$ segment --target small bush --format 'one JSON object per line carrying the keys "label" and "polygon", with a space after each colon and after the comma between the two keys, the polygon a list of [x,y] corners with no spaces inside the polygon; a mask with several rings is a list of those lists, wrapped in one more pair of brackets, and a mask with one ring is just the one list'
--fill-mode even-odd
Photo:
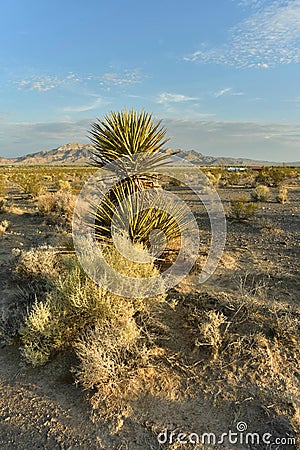
{"label": "small bush", "polygon": [[15,174],[12,181],[17,184],[22,191],[32,197],[36,197],[46,192],[47,188],[44,181],[43,177],[39,174],[35,172],[29,173],[24,173],[20,172]]}
{"label": "small bush", "polygon": [[240,198],[235,200],[230,201],[230,208],[229,213],[231,218],[241,221],[249,220],[252,216],[253,217],[257,210],[257,206],[251,201],[247,200],[244,196]]}
{"label": "small bush", "polygon": [[280,187],[278,193],[276,197],[276,201],[279,203],[284,204],[288,202],[288,191],[286,187]]}
{"label": "small bush", "polygon": [[55,187],[58,191],[63,192],[68,192],[72,191],[72,187],[70,182],[66,180],[59,180],[55,183]]}
{"label": "small bush", "polygon": [[9,226],[9,222],[6,220],[2,220],[0,223],[0,235],[3,235],[7,230]]}
{"label": "small bush", "polygon": [[265,167],[257,174],[256,179],[256,183],[264,184],[264,185],[268,186],[272,186],[276,187],[280,185],[288,176],[289,172],[286,168],[274,167]]}
{"label": "small bush", "polygon": [[17,262],[15,267],[15,271],[20,279],[34,280],[38,281],[42,281],[50,280],[58,276],[60,268],[60,264],[57,253],[54,248],[47,246],[42,246],[40,247],[32,248],[28,251],[22,250],[18,251]]}
{"label": "small bush", "polygon": [[266,186],[262,185],[258,185],[255,189],[251,194],[251,196],[254,201],[261,202],[265,202],[269,200],[270,196],[270,189]]}
{"label": "small bush", "polygon": [[215,170],[213,171],[208,171],[206,174],[210,182],[214,187],[218,187],[223,174],[223,171]]}
{"label": "small bush", "polygon": [[72,222],[73,214],[74,209],[76,200],[76,196],[69,192],[58,192],[54,193],[48,193],[39,197],[37,203],[38,209],[41,214],[47,216],[51,220],[55,222],[61,222],[65,224],[69,224]]}
{"label": "small bush", "polygon": [[[165,293],[150,299],[128,299],[114,294],[95,284],[85,273],[76,260],[70,259],[68,268],[64,274],[56,280],[56,286],[47,296],[46,300],[42,302],[37,299],[25,320],[25,324],[21,331],[22,351],[26,359],[35,366],[46,363],[52,353],[66,347],[72,347],[87,329],[94,328],[96,323],[115,323],[123,317],[129,322],[135,320],[136,314],[145,314],[160,304],[165,299]],[[136,277],[144,277],[147,272],[149,277],[159,274],[152,263],[137,264],[127,259],[123,269],[128,275],[134,273]],[[113,248],[107,248],[104,252],[108,260],[113,261],[116,269],[122,263],[118,252]]]}
{"label": "small bush", "polygon": [[0,197],[0,213],[2,213],[6,211],[5,205],[6,203],[5,199]]}
{"label": "small bush", "polygon": [[124,409],[128,409],[128,393],[131,383],[135,376],[138,368],[145,367],[149,362],[149,351],[142,334],[133,317],[126,317],[116,317],[112,320],[108,321],[101,321],[82,335],[75,345],[76,354],[79,360],[79,364],[75,371],[76,381],[82,385],[84,389],[97,389],[93,398],[92,402],[104,418],[115,418],[121,410],[124,414]]}
{"label": "small bush", "polygon": [[214,360],[218,357],[219,351],[223,343],[223,337],[224,331],[222,329],[226,323],[229,325],[225,316],[221,313],[213,310],[206,313],[206,316],[203,322],[199,327],[199,334],[195,341],[195,345],[199,347],[202,346],[206,346],[210,347],[212,354]]}

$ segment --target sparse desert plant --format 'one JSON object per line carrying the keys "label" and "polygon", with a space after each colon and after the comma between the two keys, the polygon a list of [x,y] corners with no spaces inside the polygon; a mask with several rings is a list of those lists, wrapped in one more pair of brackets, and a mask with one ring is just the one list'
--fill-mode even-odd
{"label": "sparse desert plant", "polygon": [[141,327],[137,326],[136,321],[131,316],[127,317],[120,316],[108,321],[106,320],[96,323],[94,327],[83,333],[74,346],[79,363],[75,370],[76,381],[85,389],[96,390],[92,403],[102,414],[106,419],[116,417],[120,411],[124,413],[124,409],[128,408],[127,392],[130,387],[131,380],[135,378],[138,369],[149,364],[149,350],[146,344],[147,342],[142,332]]}
{"label": "sparse desert plant", "polygon": [[218,187],[223,174],[223,171],[221,170],[216,170],[212,171],[213,170],[209,171],[206,174],[210,182],[214,187]]}
{"label": "sparse desert plant", "polygon": [[248,220],[254,216],[257,210],[257,206],[251,201],[244,197],[243,197],[233,200],[230,201],[230,205],[229,214],[232,218],[240,221],[244,221]]}
{"label": "sparse desert plant", "polygon": [[19,250],[15,267],[15,271],[19,278],[24,280],[26,279],[40,281],[48,281],[57,277],[60,270],[60,263],[57,251],[53,247],[47,246],[39,246],[41,247],[32,248],[28,250]]}
{"label": "sparse desert plant", "polygon": [[37,197],[47,191],[47,187],[43,178],[39,173],[33,171],[32,173],[24,172],[18,172],[13,175],[12,181],[17,184],[24,193],[32,197]]}
{"label": "sparse desert plant", "polygon": [[257,174],[256,179],[256,183],[263,184],[267,186],[272,186],[276,187],[280,185],[287,177],[289,173],[289,169],[284,168],[280,167],[263,167],[263,169]]}
{"label": "sparse desert plant", "polygon": [[37,205],[39,212],[55,222],[70,224],[72,220],[76,200],[76,196],[70,192],[58,192],[54,193],[47,193],[39,197],[37,201]]}
{"label": "sparse desert plant", "polygon": [[55,188],[59,191],[64,192],[68,192],[72,191],[72,187],[71,183],[67,180],[65,180],[59,179],[55,184]]}
{"label": "sparse desert plant", "polygon": [[199,324],[199,334],[195,341],[195,344],[197,347],[206,346],[210,347],[212,354],[214,360],[218,357],[219,351],[223,343],[223,336],[226,330],[226,325],[224,329],[224,324],[230,325],[229,324],[226,317],[218,311],[213,310],[206,313],[205,317],[202,323]]}
{"label": "sparse desert plant", "polygon": [[6,220],[2,220],[0,223],[0,235],[3,235],[7,230],[9,226],[9,221],[8,221],[5,219]]}
{"label": "sparse desert plant", "polygon": [[5,203],[6,203],[5,199],[0,197],[0,213],[6,212],[5,211]]}
{"label": "sparse desert plant", "polygon": [[284,204],[288,202],[288,189],[285,187],[283,186],[279,188],[278,193],[276,197],[276,201],[279,203]]}
{"label": "sparse desert plant", "polygon": [[251,198],[255,201],[260,202],[265,202],[269,200],[270,198],[270,190],[267,186],[263,185],[258,185],[251,194]]}
{"label": "sparse desert plant", "polygon": [[[22,344],[22,351],[27,361],[35,366],[46,363],[52,353],[63,348],[73,346],[83,332],[88,329],[95,326],[95,322],[104,323],[108,321],[116,321],[121,317],[125,317],[128,321],[133,320],[135,314],[149,311],[164,301],[164,294],[148,299],[124,298],[110,292],[94,283],[85,273],[75,258],[70,260],[64,274],[56,279],[56,288],[49,292],[45,301],[36,301],[25,319],[25,324],[20,331]],[[107,248],[102,250],[110,265],[116,268],[123,266],[123,271],[129,275],[134,273],[136,277],[154,276],[159,273],[152,263],[142,263],[138,264],[126,259],[126,265],[115,248]]]}
{"label": "sparse desert plant", "polygon": [[0,173],[0,197],[4,197],[5,196],[7,192],[6,185],[6,176],[4,174]]}

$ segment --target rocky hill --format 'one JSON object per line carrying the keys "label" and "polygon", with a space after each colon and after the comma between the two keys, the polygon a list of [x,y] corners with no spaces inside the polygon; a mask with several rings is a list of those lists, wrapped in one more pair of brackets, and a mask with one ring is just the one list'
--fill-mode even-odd
{"label": "rocky hill", "polygon": [[[0,165],[87,165],[91,160],[91,153],[93,149],[92,145],[73,142],[51,150],[46,150],[15,158],[0,158]],[[192,163],[207,166],[239,166],[262,165],[278,165],[279,163],[241,158],[221,157],[206,156],[203,154],[194,150],[186,151],[179,149],[177,155]],[[300,162],[289,163],[289,165],[300,166]],[[167,153],[171,151],[166,150]]]}

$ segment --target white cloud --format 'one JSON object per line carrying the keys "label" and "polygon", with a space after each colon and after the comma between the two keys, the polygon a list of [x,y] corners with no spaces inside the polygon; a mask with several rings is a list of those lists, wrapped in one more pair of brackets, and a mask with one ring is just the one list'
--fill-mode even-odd
{"label": "white cloud", "polygon": [[105,73],[100,77],[99,78],[104,84],[120,86],[122,85],[135,84],[140,82],[141,81],[141,77],[138,71],[136,70],[131,71],[129,70],[125,70],[125,71],[120,73],[114,72],[109,72]]}
{"label": "white cloud", "polygon": [[97,75],[89,74],[80,76],[72,72],[71,72],[66,75],[61,77],[57,76],[33,76],[20,80],[15,83],[18,89],[24,89],[41,92],[46,92],[63,86],[64,88],[78,85],[80,83],[84,85],[95,83],[99,84],[108,89],[112,86],[121,86],[139,83],[141,80],[141,76],[137,70],[126,70],[122,72],[107,72],[102,75]]}
{"label": "white cloud", "polygon": [[99,97],[91,104],[88,104],[76,106],[68,106],[63,109],[66,112],[83,112],[95,109],[96,108],[102,103],[102,99],[103,98]]}
{"label": "white cloud", "polygon": [[183,58],[186,61],[205,63],[211,63],[228,65],[240,68],[260,68],[265,69],[279,65],[292,63],[296,63],[300,61],[300,0],[291,0],[257,1],[253,0],[251,3],[254,9],[249,17],[230,30],[230,41],[218,47],[210,48],[206,46]]}
{"label": "white cloud", "polygon": [[36,90],[39,92],[45,92],[55,88],[61,83],[59,79],[56,77],[45,76],[47,77],[38,78],[34,77],[32,78],[19,81],[16,84],[18,85],[19,89],[24,88],[30,90]]}
{"label": "white cloud", "polygon": [[222,89],[218,91],[215,92],[214,95],[216,98],[220,97],[229,92],[232,91],[232,88],[226,88]]}
{"label": "white cloud", "polygon": [[26,79],[15,82],[19,89],[35,90],[39,92],[46,92],[56,88],[64,86],[68,86],[82,81],[82,79],[77,75],[71,72],[64,77],[52,76],[32,76]]}
{"label": "white cloud", "polygon": [[169,93],[163,92],[165,93],[161,93],[156,99],[156,103],[164,104],[169,103],[177,103],[191,101],[195,101],[200,99],[196,97],[191,97],[183,95],[184,94]]}

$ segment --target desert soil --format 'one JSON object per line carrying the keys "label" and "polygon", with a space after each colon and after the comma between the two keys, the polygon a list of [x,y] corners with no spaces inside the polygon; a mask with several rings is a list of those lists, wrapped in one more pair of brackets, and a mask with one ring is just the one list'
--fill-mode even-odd
{"label": "desert soil", "polygon": [[[206,396],[188,397],[182,402],[169,402],[145,396],[137,407],[141,410],[139,419],[127,418],[118,431],[96,419],[87,400],[88,394],[75,385],[69,373],[72,357],[63,353],[41,368],[34,369],[23,362],[17,345],[2,345],[0,353],[0,448],[8,450],[26,450],[31,448],[52,450],[57,449],[120,449],[141,450],[165,448],[197,448],[186,445],[181,447],[163,445],[159,446],[156,436],[160,427],[169,426],[173,429],[187,429],[200,433],[211,431],[220,434],[234,428],[238,420],[243,421],[260,433],[269,431],[275,435],[294,435],[297,430],[292,427],[288,413],[280,415],[274,413],[270,404],[264,410],[258,402],[248,402],[246,398],[233,401],[219,400],[212,386]],[[299,245],[300,227],[299,207],[300,203],[300,188],[295,186],[290,188],[290,202],[284,205],[273,202],[261,203],[255,218],[247,223],[229,220],[226,246],[221,263],[215,273],[204,286],[197,285],[197,275],[193,273],[169,294],[180,299],[191,295],[197,297],[236,292],[240,287],[254,276],[263,283],[267,281],[273,296],[279,301],[293,305],[300,301],[299,264],[300,249]],[[0,239],[0,304],[3,312],[7,310],[18,294],[18,287],[12,270],[13,248],[28,249],[35,246],[47,244],[53,245],[57,231],[46,223],[37,213],[33,203],[15,195],[14,202],[15,208],[5,215],[10,224],[8,230]],[[245,189],[227,189],[219,190],[225,210],[229,210],[229,200],[249,193]],[[209,228],[205,218],[199,209],[199,222],[203,232],[202,239],[203,259],[209,242]],[[231,447],[220,444],[212,447],[222,449],[267,449],[266,444],[254,445],[238,444]],[[174,335],[174,340],[180,347],[180,322]],[[296,446],[281,447],[295,450]],[[300,382],[300,372],[295,374]],[[300,405],[300,398],[294,400]]]}

